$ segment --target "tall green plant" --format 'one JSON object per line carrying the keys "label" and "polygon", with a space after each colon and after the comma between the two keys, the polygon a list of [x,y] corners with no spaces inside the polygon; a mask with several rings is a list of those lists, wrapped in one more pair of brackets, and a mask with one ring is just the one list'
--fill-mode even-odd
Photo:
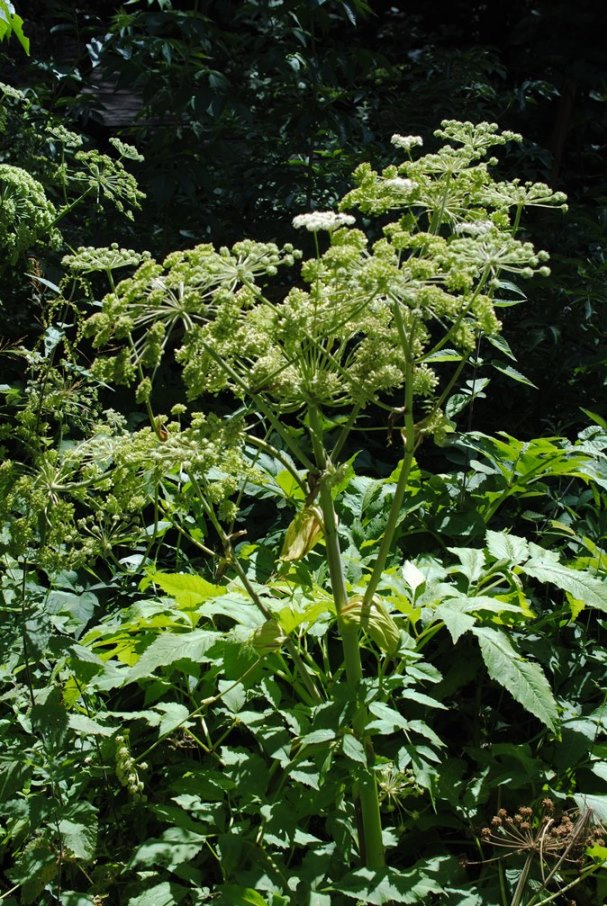
{"label": "tall green plant", "polygon": [[[465,791],[463,759],[446,753],[439,718],[475,672],[506,689],[515,714],[558,747],[559,704],[543,670],[549,661],[528,630],[532,620],[551,629],[589,609],[605,610],[604,552],[589,538],[578,539],[575,562],[494,524],[514,499],[548,491],[558,478],[602,486],[605,440],[599,428],[575,444],[465,436],[454,450],[477,458],[461,476],[427,476],[415,462],[419,445],[433,437],[442,444],[454,430],[454,394],[484,341],[503,352],[498,314],[503,282],[545,271],[544,256],[516,236],[525,205],[563,205],[563,197],[542,185],[498,182],[490,175],[490,148],[518,138],[492,125],[446,122],[437,134],[447,142],[437,153],[417,157],[418,136],[394,136],[399,161],[380,173],[363,164],[339,211],[300,214],[293,223],[307,232],[309,259],[292,247],[243,240],[230,249],[202,245],[161,261],[120,247],[81,247],[65,258],[66,277],[56,289],[62,331],[48,324],[39,352],[28,356],[32,378],[24,392],[6,396],[18,408],[10,441],[28,453],[1,466],[5,621],[1,637],[9,665],[20,677],[2,719],[19,721],[4,757],[0,808],[15,861],[8,877],[30,903],[47,888],[72,903],[67,885],[105,893],[132,906],[179,900],[295,904],[426,902],[432,894],[461,896],[456,861],[442,852],[404,871],[402,852],[386,868],[386,847],[415,846],[415,827],[432,827],[439,799],[467,822],[477,815],[494,740],[475,725],[468,755],[478,769],[473,790]],[[356,474],[358,438],[371,425],[402,445],[398,466],[384,480]],[[99,408],[99,393],[131,384],[148,424],[132,429],[120,414]],[[64,337],[83,286],[96,313],[74,331],[96,358],[86,369]],[[191,405],[166,403],[168,364],[180,364]],[[112,851],[99,857],[112,869],[94,870],[97,826],[111,829]],[[517,772],[518,786],[543,783],[538,762],[523,754],[534,773]],[[495,748],[494,774],[517,747],[511,740]],[[568,604],[543,612],[542,596],[555,590]],[[577,793],[574,781],[552,781],[561,797]],[[91,301],[104,278],[110,290],[99,303]]]}
{"label": "tall green plant", "polygon": [[[293,224],[311,232],[317,253],[302,264],[300,281],[279,301],[264,290],[263,282],[296,259],[293,248],[246,241],[218,252],[208,245],[172,255],[161,265],[150,260],[106,297],[101,311],[90,319],[87,330],[96,348],[119,341],[124,350],[114,357],[97,359],[93,371],[105,381],[137,382],[137,398],[146,404],[153,427],[161,424],[154,410],[153,379],[165,351],[175,343],[189,398],[228,392],[240,403],[244,415],[267,427],[263,445],[277,457],[289,456],[295,481],[306,491],[291,540],[299,542],[314,520],[322,533],[344,669],[341,677],[357,700],[350,728],[365,754],[354,787],[361,810],[359,845],[362,862],[375,871],[385,864],[369,704],[363,692],[366,682],[360,640],[374,634],[386,656],[396,656],[402,644],[398,628],[384,610],[378,591],[391,551],[417,445],[428,435],[442,438],[451,427],[442,409],[481,339],[500,336],[494,301],[504,276],[547,273],[544,254],[516,237],[522,212],[529,205],[563,205],[564,198],[543,185],[495,181],[490,174],[490,148],[520,139],[491,125],[446,121],[436,134],[447,142],[439,152],[414,159],[412,152],[422,141],[413,135],[392,137],[401,161],[378,173],[365,163],[355,172],[357,187],[341,201],[341,213],[321,212],[299,215]],[[344,475],[343,449],[371,403],[383,405],[400,429],[404,451],[385,528],[356,596],[346,579],[348,564],[340,540],[334,502]],[[226,560],[270,625],[277,623],[246,574],[204,482],[190,482],[203,513],[221,540]],[[380,238],[371,243],[347,209],[359,209],[362,218],[380,215]],[[315,697],[309,668],[299,662],[300,679]],[[251,425],[248,440],[255,446],[260,438]],[[287,562],[301,556],[288,549]],[[70,265],[77,270],[81,260],[75,255]]]}

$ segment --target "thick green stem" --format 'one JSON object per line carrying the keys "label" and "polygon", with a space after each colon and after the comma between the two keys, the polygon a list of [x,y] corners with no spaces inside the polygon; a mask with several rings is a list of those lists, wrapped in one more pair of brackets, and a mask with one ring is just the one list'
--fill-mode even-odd
{"label": "thick green stem", "polygon": [[413,409],[413,367],[408,343],[398,301],[394,301],[395,320],[401,341],[405,362],[405,421],[404,440],[405,452],[386,525],[373,570],[366,589],[361,610],[361,623],[363,627],[369,616],[373,597],[383,573],[387,559],[391,549],[398,520],[407,488],[415,450],[415,427]]}
{"label": "thick green stem", "polygon": [[94,187],[88,187],[85,191],[72,202],[62,209],[51,223],[50,228],[54,227],[69,213],[76,207],[92,192]]}
{"label": "thick green stem", "polygon": [[[320,474],[319,498],[323,516],[325,541],[330,578],[337,614],[337,620],[342,644],[347,683],[354,689],[358,688],[363,676],[359,639],[359,625],[343,616],[348,600],[339,541],[336,526],[336,516],[327,473],[327,459],[323,444],[319,413],[315,407],[311,407],[309,413],[311,432],[316,461]],[[375,757],[371,740],[366,734],[368,715],[366,707],[361,706],[357,711],[352,724],[354,731],[365,747],[368,768],[357,787],[360,804],[362,823],[359,845],[362,858],[369,869],[377,870],[385,866],[385,860],[377,783],[373,769]]]}

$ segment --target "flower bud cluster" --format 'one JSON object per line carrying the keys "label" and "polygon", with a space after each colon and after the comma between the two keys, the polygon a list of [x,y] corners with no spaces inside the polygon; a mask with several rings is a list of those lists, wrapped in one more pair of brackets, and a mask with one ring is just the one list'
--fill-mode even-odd
{"label": "flower bud cluster", "polygon": [[0,192],[2,200],[0,207],[0,245],[6,258],[14,265],[22,253],[33,246],[35,242],[43,239],[51,245],[56,246],[60,243],[60,235],[54,226],[57,215],[57,211],[46,195],[43,186],[27,172],[21,168],[4,163],[0,163]]}
{"label": "flower bud cluster", "polygon": [[[515,236],[521,211],[528,204],[562,205],[563,197],[542,184],[496,182],[491,175],[490,149],[521,138],[513,132],[500,132],[496,124],[444,121],[436,135],[447,142],[438,151],[413,159],[410,152],[423,144],[419,136],[394,135],[392,142],[408,159],[377,172],[364,163],[355,172],[356,187],[343,198],[338,211],[320,211],[296,215],[292,225],[316,233],[326,231],[325,249],[303,263],[290,291],[268,295],[264,284],[282,267],[293,267],[298,257],[293,247],[247,241],[216,251],[209,244],[169,255],[162,264],[144,260],[133,276],[119,284],[104,300],[102,310],[89,320],[88,330],[96,346],[131,337],[130,349],[95,364],[95,373],[104,380],[134,382],[137,369],[155,370],[176,327],[183,339],[175,354],[190,398],[229,391],[238,398],[265,397],[282,411],[296,411],[307,406],[363,407],[404,384],[406,370],[417,397],[433,398],[439,382],[435,364],[425,361],[438,325],[446,333],[449,348],[466,357],[476,346],[480,335],[495,335],[501,330],[492,299],[501,274],[547,274],[546,255]],[[347,208],[374,215],[397,214],[383,227],[383,237],[371,245]],[[149,400],[154,388],[139,374],[138,399]]]}
{"label": "flower bud cluster", "polygon": [[143,781],[140,779],[138,771],[147,769],[148,765],[144,762],[137,764],[130,751],[127,737],[125,734],[121,734],[116,737],[116,751],[115,755],[116,767],[116,775],[120,783],[134,800],[140,802],[147,802],[147,796],[143,793],[144,787]]}

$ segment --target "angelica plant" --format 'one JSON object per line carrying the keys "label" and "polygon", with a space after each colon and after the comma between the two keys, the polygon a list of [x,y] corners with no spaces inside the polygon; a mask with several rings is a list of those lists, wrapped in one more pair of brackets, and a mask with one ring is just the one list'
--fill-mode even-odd
{"label": "angelica plant", "polygon": [[[157,431],[164,417],[155,410],[154,378],[163,356],[173,349],[190,401],[229,393],[239,414],[241,438],[285,461],[301,489],[302,502],[283,547],[283,565],[306,555],[323,534],[334,617],[342,645],[343,668],[336,672],[358,701],[348,730],[362,747],[364,766],[357,770],[353,788],[361,809],[360,858],[373,870],[383,866],[384,854],[370,707],[362,692],[366,679],[360,644],[368,636],[387,657],[398,653],[402,636],[382,603],[381,585],[418,445],[429,435],[441,441],[453,427],[444,410],[465,366],[482,340],[498,338],[501,328],[495,301],[503,276],[524,278],[548,273],[545,254],[517,235],[523,209],[530,205],[565,207],[565,196],[542,185],[493,180],[491,149],[522,138],[493,125],[445,121],[435,135],[445,141],[440,150],[413,158],[422,143],[418,136],[393,136],[397,161],[380,172],[363,163],[354,173],[355,185],[335,211],[298,214],[292,224],[312,234],[316,253],[306,260],[293,246],[244,241],[227,250],[204,245],[168,256],[161,264],[147,257],[130,277],[115,284],[107,268],[108,250],[99,252],[98,270],[108,272],[112,289],[85,328],[99,354],[92,371],[105,382],[136,384],[137,399],[145,405],[159,444],[167,440]],[[403,449],[385,529],[357,594],[346,579],[346,561],[335,508],[348,438],[371,403],[383,408],[391,425],[400,427]],[[249,579],[202,477],[188,484],[221,541],[224,557],[266,618],[269,632],[278,623]],[[84,249],[65,263],[74,270],[94,270],[94,252]],[[296,664],[312,701],[316,695],[313,667]],[[290,273],[291,288],[279,295],[268,288],[280,268],[282,286]],[[278,647],[289,634],[281,629],[274,639]]]}

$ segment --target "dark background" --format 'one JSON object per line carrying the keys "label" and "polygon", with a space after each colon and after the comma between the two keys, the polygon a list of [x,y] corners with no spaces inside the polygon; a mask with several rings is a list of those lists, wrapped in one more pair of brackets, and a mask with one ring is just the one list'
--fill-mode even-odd
{"label": "dark background", "polygon": [[[283,2],[151,2],[74,4],[38,1],[19,8],[32,44],[28,59],[14,41],[2,48],[0,79],[28,91],[41,107],[104,151],[112,134],[136,145],[147,159],[133,169],[148,199],[136,224],[99,221],[81,244],[101,244],[113,240],[160,254],[200,242],[230,243],[244,236],[285,241],[295,212],[331,206],[348,187],[351,170],[362,160],[388,161],[393,132],[423,134],[426,147],[432,147],[432,133],[443,118],[495,121],[523,133],[526,142],[501,162],[503,175],[547,182],[570,195],[569,215],[537,210],[524,222],[530,239],[551,252],[553,277],[527,286],[530,302],[505,312],[505,334],[518,357],[520,369],[540,388],[536,391],[494,378],[490,407],[477,400],[473,427],[525,435],[573,432],[588,421],[580,406],[605,417],[606,330],[607,108],[607,7],[595,1],[517,0],[507,3],[457,2],[387,2],[287,0]],[[5,133],[0,157],[18,164],[18,154]]]}

